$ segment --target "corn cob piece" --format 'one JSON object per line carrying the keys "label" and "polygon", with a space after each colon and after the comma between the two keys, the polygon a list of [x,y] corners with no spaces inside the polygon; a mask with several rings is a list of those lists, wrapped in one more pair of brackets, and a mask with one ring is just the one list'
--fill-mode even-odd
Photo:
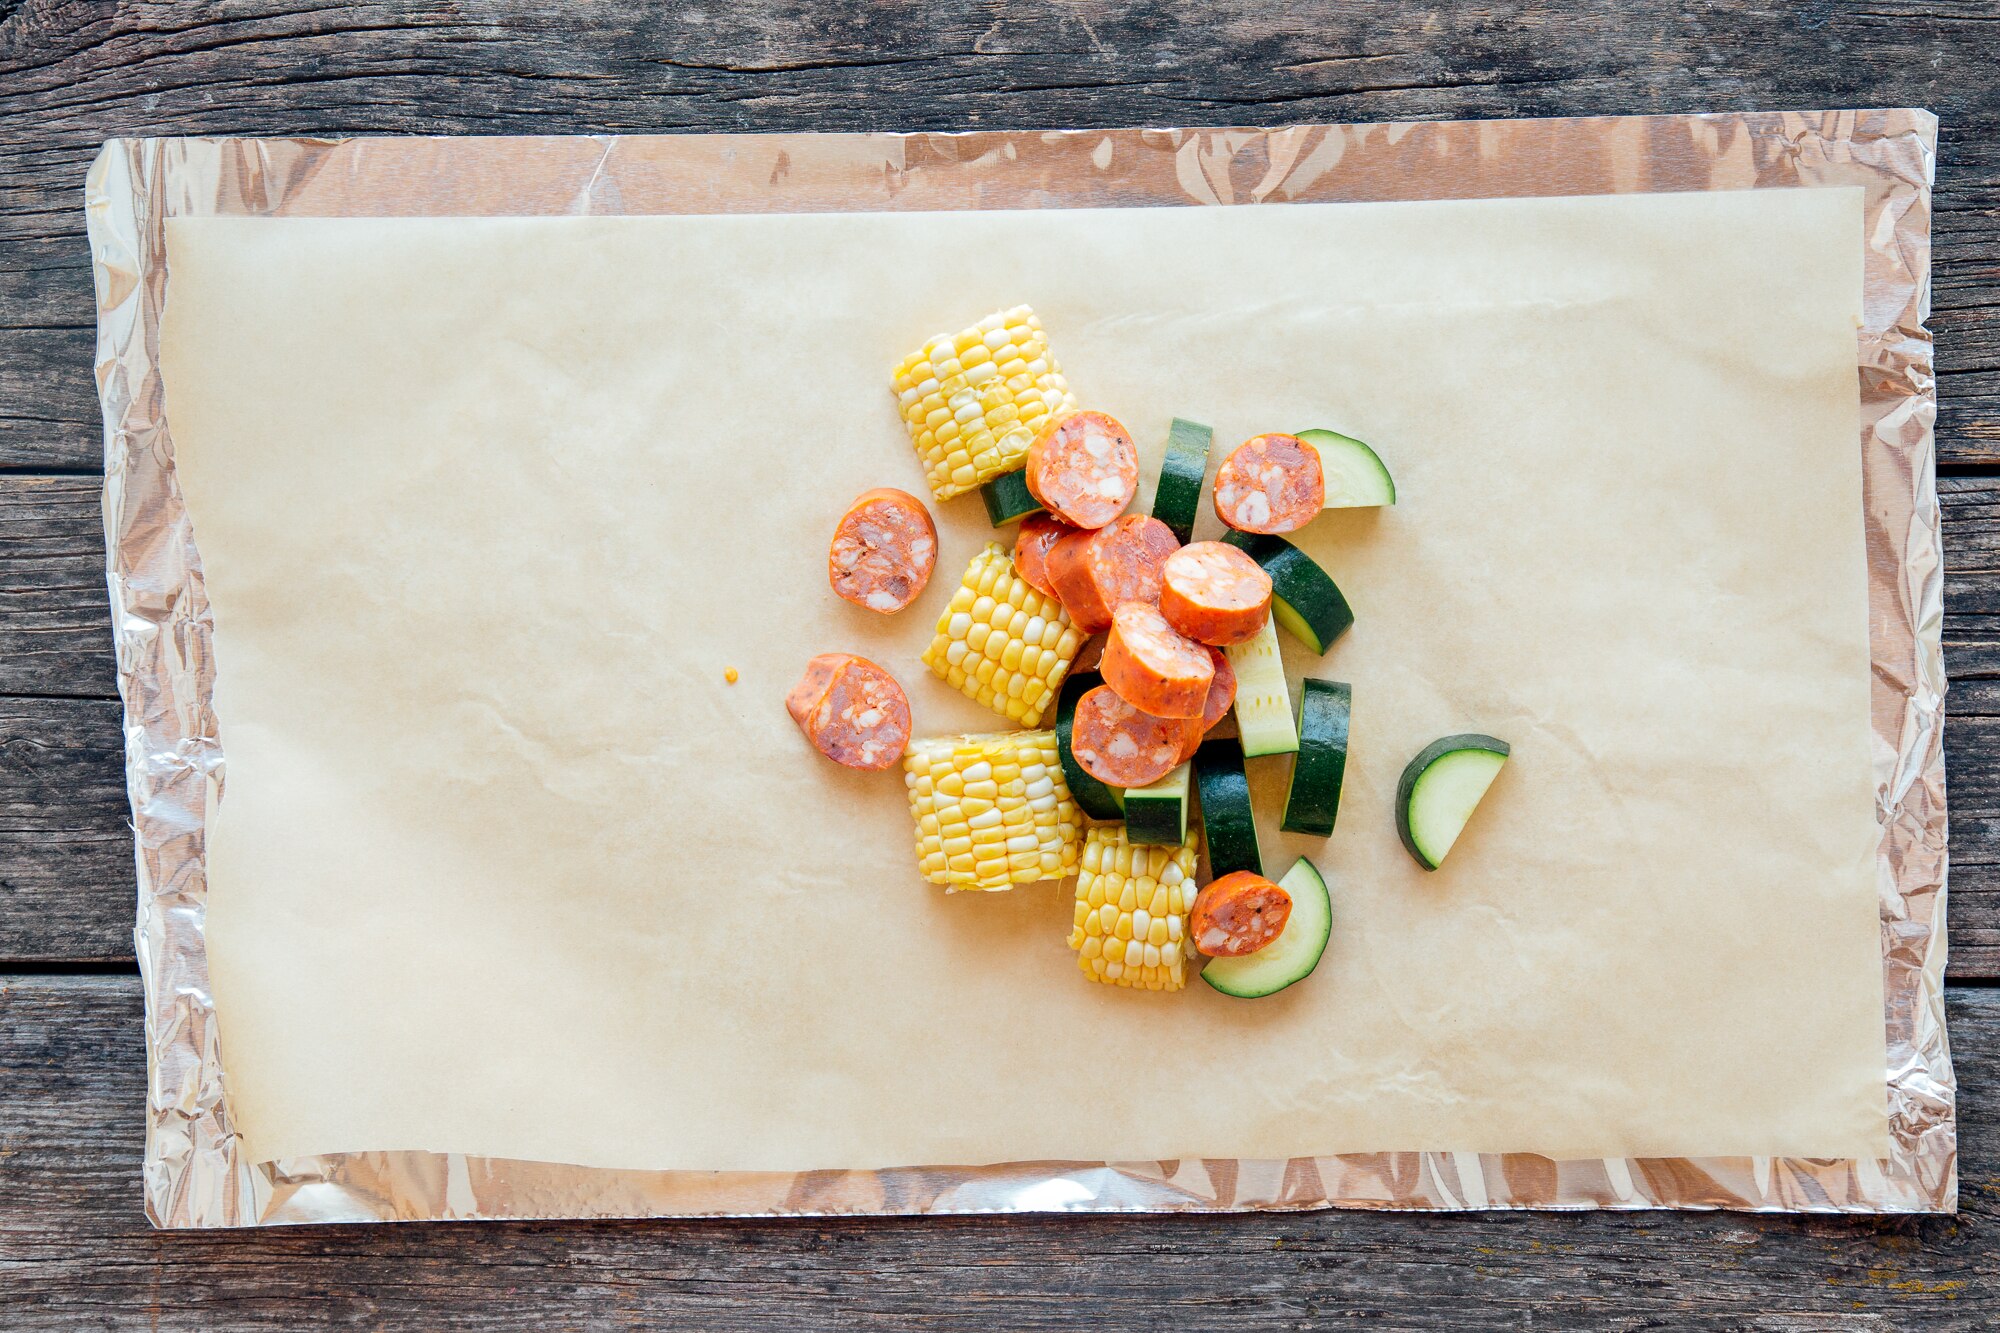
{"label": "corn cob piece", "polygon": [[1192,948],[1186,922],[1198,890],[1194,881],[1199,835],[1192,830],[1183,846],[1129,844],[1122,823],[1091,826],[1081,852],[1070,947],[1078,952],[1078,965],[1087,978],[1103,983],[1149,990],[1176,991],[1185,987]]}
{"label": "corn cob piece", "polygon": [[936,676],[982,705],[990,707],[1023,727],[1036,727],[1053,703],[1058,689],[1084,638],[1057,600],[1039,591],[1017,574],[1010,555],[997,543],[990,543],[972,562],[937,625],[935,638],[920,658]]}
{"label": "corn cob piece", "polygon": [[917,860],[926,880],[955,889],[1006,890],[1014,884],[1064,878],[1077,868],[1083,819],[1066,786],[1053,732],[1025,731],[922,739],[912,742],[904,758],[905,780],[915,827]]}
{"label": "corn cob piece", "polygon": [[894,368],[893,388],[934,496],[941,502],[1023,466],[1030,443],[1050,417],[1079,407],[1050,351],[1041,324],[1028,305],[992,314],[959,334],[939,334]]}

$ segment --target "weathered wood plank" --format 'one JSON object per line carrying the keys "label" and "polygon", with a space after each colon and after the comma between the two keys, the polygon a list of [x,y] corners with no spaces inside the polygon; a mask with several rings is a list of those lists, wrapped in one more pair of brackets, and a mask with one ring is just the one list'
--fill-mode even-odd
{"label": "weathered wood plank", "polygon": [[98,478],[13,476],[0,478],[0,695],[55,695],[99,698],[116,696],[99,501],[103,484]]}
{"label": "weathered wood plank", "polygon": [[120,705],[114,700],[0,698],[0,971],[54,962],[105,962],[131,959],[136,875],[123,774]]}
{"label": "weathered wood plank", "polygon": [[[674,130],[960,128],[1028,124],[1231,123],[1916,103],[1945,120],[1935,232],[1943,458],[2000,462],[2000,30],[1988,0],[1750,1],[1676,7],[1534,0],[1410,8],[1331,0],[1279,5],[991,1],[969,6],[761,1],[645,12],[599,0],[489,4],[315,0],[0,0],[0,467],[95,467],[99,426],[90,377],[91,302],[78,207],[84,167],[102,137],[138,133],[497,133]],[[107,977],[0,982],[0,1326],[24,1329],[149,1323],[154,1328],[291,1327],[301,1322],[432,1327],[762,1325],[775,1309],[825,1327],[1295,1327],[1370,1312],[1408,1328],[1538,1323],[1619,1327],[1987,1326],[1996,1298],[1994,1088],[2000,1084],[2000,992],[1958,992],[1950,1005],[1965,1108],[1964,1214],[1958,1220],[1877,1224],[1697,1216],[1422,1218],[1335,1215],[1206,1219],[364,1228],[213,1237],[155,1236],[139,1220],[136,1179],[143,1072],[134,984]],[[115,703],[77,697],[0,700],[0,961],[128,960],[131,880]],[[2000,597],[1988,548],[2000,540],[1995,482],[1953,484],[1950,593],[1955,975],[2000,976]],[[0,493],[0,694],[105,695],[109,679],[94,482]]]}
{"label": "weathered wood plank", "polygon": [[967,128],[1014,125],[1217,124],[1904,104],[1932,106],[1945,120],[1936,221],[1941,447],[1946,459],[2000,461],[2000,41],[1983,0],[1633,5],[1611,0],[1508,0],[1469,6],[1386,6],[1363,0],[1199,6],[994,0],[978,5],[742,3],[633,12],[608,0],[485,6],[319,0],[120,4],[105,0],[17,0],[0,8],[0,143],[0,413],[0,466],[92,466],[99,452],[90,367],[91,302],[79,207],[83,171],[97,142],[116,133],[501,133],[672,130]]}
{"label": "weathered wood plank", "polygon": [[2000,1139],[1986,1131],[2000,1115],[2000,991],[1954,991],[1947,1009],[1962,1092],[1961,1214],[1952,1219],[1853,1221],[1734,1215],[1584,1214],[1392,1215],[1335,1212],[1206,1218],[1022,1218],[844,1221],[429,1225],[166,1235],[146,1229],[139,1194],[144,1069],[136,980],[94,976],[0,982],[0,1308],[9,1331],[141,1323],[157,1329],[260,1329],[320,1325],[449,1329],[646,1327],[765,1328],[778,1312],[816,1328],[1052,1329],[1065,1327],[1299,1329],[1346,1316],[1382,1316],[1401,1329],[1455,1329],[1526,1323],[1562,1328],[1916,1326],[1938,1330],[1989,1327],[2000,1291]]}

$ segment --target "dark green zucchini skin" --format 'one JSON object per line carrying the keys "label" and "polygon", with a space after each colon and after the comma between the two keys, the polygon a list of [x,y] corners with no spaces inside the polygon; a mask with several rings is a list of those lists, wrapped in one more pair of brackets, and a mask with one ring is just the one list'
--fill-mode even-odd
{"label": "dark green zucchini skin", "polygon": [[1204,425],[1175,418],[1171,424],[1153,505],[1153,516],[1168,526],[1182,544],[1190,541],[1199,506],[1212,439],[1212,429]]}
{"label": "dark green zucchini skin", "polygon": [[[1187,805],[1190,793],[1184,790],[1180,800],[1176,802],[1149,794],[1142,797],[1140,789],[1128,789],[1124,794],[1124,814],[1127,842],[1133,845],[1158,845],[1178,847],[1185,843]],[[1192,787],[1191,775],[1188,786]]]}
{"label": "dark green zucchini skin", "polygon": [[1000,527],[1041,511],[1045,508],[1028,490],[1025,470],[1017,470],[994,478],[981,486],[980,492],[993,527]]}
{"label": "dark green zucchini skin", "polygon": [[1352,697],[1350,684],[1307,678],[1302,681],[1298,708],[1300,746],[1296,755],[1281,828],[1286,831],[1324,837],[1334,832],[1346,764]]}
{"label": "dark green zucchini skin", "polygon": [[1215,879],[1243,869],[1262,875],[1262,864],[1241,745],[1233,738],[1217,738],[1202,742],[1194,761],[1198,797],[1212,875]]}
{"label": "dark green zucchini skin", "polygon": [[[1258,953],[1229,959],[1211,959],[1201,973],[1203,981],[1219,993],[1241,999],[1260,999],[1278,993],[1311,975],[1325,955],[1333,924],[1332,897],[1325,878],[1311,861],[1301,856],[1279,882],[1291,895],[1295,906],[1289,922],[1277,941]],[[1309,931],[1294,938],[1293,931]]]}
{"label": "dark green zucchini skin", "polygon": [[1509,743],[1488,735],[1476,733],[1461,733],[1443,737],[1425,747],[1406,766],[1398,782],[1394,805],[1399,837],[1411,856],[1426,870],[1435,870],[1438,866],[1428,860],[1417,844],[1409,820],[1409,805],[1417,783],[1426,769],[1445,755],[1459,750],[1476,749],[1496,753],[1504,757],[1511,754]]}
{"label": "dark green zucchini skin", "polygon": [[1334,581],[1318,563],[1281,536],[1244,533],[1230,529],[1222,539],[1248,552],[1272,580],[1274,603],[1284,603],[1300,623],[1284,625],[1312,651],[1323,655],[1335,640],[1355,622],[1351,607]]}

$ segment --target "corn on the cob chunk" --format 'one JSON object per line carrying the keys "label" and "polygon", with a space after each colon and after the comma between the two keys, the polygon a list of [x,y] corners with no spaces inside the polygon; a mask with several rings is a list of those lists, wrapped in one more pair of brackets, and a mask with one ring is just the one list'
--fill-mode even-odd
{"label": "corn on the cob chunk", "polygon": [[1051,415],[1076,410],[1079,405],[1048,348],[1046,335],[1033,311],[1026,305],[995,313],[959,333],[937,335],[894,368],[893,387],[934,496],[941,501],[977,487],[996,476],[1021,468],[1032,440]]}
{"label": "corn on the cob chunk", "polygon": [[1067,790],[1053,732],[1021,732],[929,738],[912,742],[904,758],[905,780],[915,827],[917,861],[927,881],[957,889],[1004,890],[1017,883],[1065,878],[1077,868],[1083,819]]}
{"label": "corn on the cob chunk", "polygon": [[1081,853],[1070,947],[1078,952],[1079,967],[1087,978],[1103,983],[1152,990],[1176,991],[1185,987],[1191,944],[1186,923],[1198,889],[1194,881],[1199,836],[1191,829],[1184,846],[1134,845],[1127,842],[1122,823],[1091,826]]}
{"label": "corn on the cob chunk", "polygon": [[991,708],[1024,727],[1034,728],[1054,702],[1058,688],[1084,639],[1057,600],[1040,592],[1017,574],[1010,555],[997,543],[990,543],[972,562],[937,625],[935,638],[920,658],[934,674],[982,705]]}

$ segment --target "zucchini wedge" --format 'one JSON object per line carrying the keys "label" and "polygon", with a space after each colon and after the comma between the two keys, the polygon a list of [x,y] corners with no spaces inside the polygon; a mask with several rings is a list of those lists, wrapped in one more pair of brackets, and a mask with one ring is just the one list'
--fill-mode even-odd
{"label": "zucchini wedge", "polygon": [[1297,432],[1295,437],[1313,446],[1320,455],[1325,482],[1324,509],[1386,506],[1396,504],[1395,482],[1379,456],[1367,443],[1330,430],[1312,429]]}
{"label": "zucchini wedge", "polygon": [[1338,636],[1354,623],[1354,615],[1343,594],[1325,570],[1298,548],[1280,536],[1243,533],[1231,529],[1222,539],[1246,551],[1266,572],[1273,584],[1272,614],[1279,624],[1316,654],[1323,655]]}
{"label": "zucchini wedge", "polygon": [[1191,540],[1212,441],[1212,429],[1207,426],[1175,418],[1170,427],[1151,515],[1167,525],[1183,545]]}
{"label": "zucchini wedge", "polygon": [[992,526],[997,528],[1042,511],[1044,507],[1028,490],[1025,470],[1017,470],[993,478],[980,487],[980,491]]}
{"label": "zucchini wedge", "polygon": [[1398,832],[1409,853],[1427,870],[1438,869],[1511,752],[1507,742],[1482,734],[1456,734],[1434,741],[1409,762],[1399,780],[1395,803]]}
{"label": "zucchini wedge", "polygon": [[1324,837],[1334,832],[1347,758],[1352,692],[1350,684],[1307,678],[1302,681],[1298,713],[1299,749],[1295,757],[1281,827],[1285,831]]}
{"label": "zucchini wedge", "polygon": [[1086,817],[1103,821],[1115,821],[1123,818],[1121,792],[1101,782],[1082,768],[1071,753],[1071,737],[1074,711],[1081,695],[1103,682],[1096,672],[1072,672],[1062,684],[1058,697],[1055,726],[1059,759],[1070,794]]}
{"label": "zucchini wedge", "polygon": [[1324,878],[1312,863],[1302,856],[1278,883],[1290,894],[1293,906],[1281,935],[1266,947],[1249,955],[1211,959],[1200,974],[1205,982],[1220,993],[1239,998],[1260,998],[1280,992],[1314,972],[1331,937],[1331,899]]}
{"label": "zucchini wedge", "polygon": [[1237,677],[1237,695],[1233,706],[1237,720],[1242,753],[1251,757],[1297,751],[1299,743],[1274,622],[1268,618],[1256,638],[1222,649]]}
{"label": "zucchini wedge", "polygon": [[1186,840],[1189,791],[1191,783],[1190,763],[1184,763],[1147,787],[1126,789],[1123,801],[1127,843],[1134,845],[1154,845],[1183,846]]}
{"label": "zucchini wedge", "polygon": [[1219,738],[1202,742],[1193,761],[1212,879],[1244,869],[1262,875],[1261,859],[1241,746],[1232,738]]}

